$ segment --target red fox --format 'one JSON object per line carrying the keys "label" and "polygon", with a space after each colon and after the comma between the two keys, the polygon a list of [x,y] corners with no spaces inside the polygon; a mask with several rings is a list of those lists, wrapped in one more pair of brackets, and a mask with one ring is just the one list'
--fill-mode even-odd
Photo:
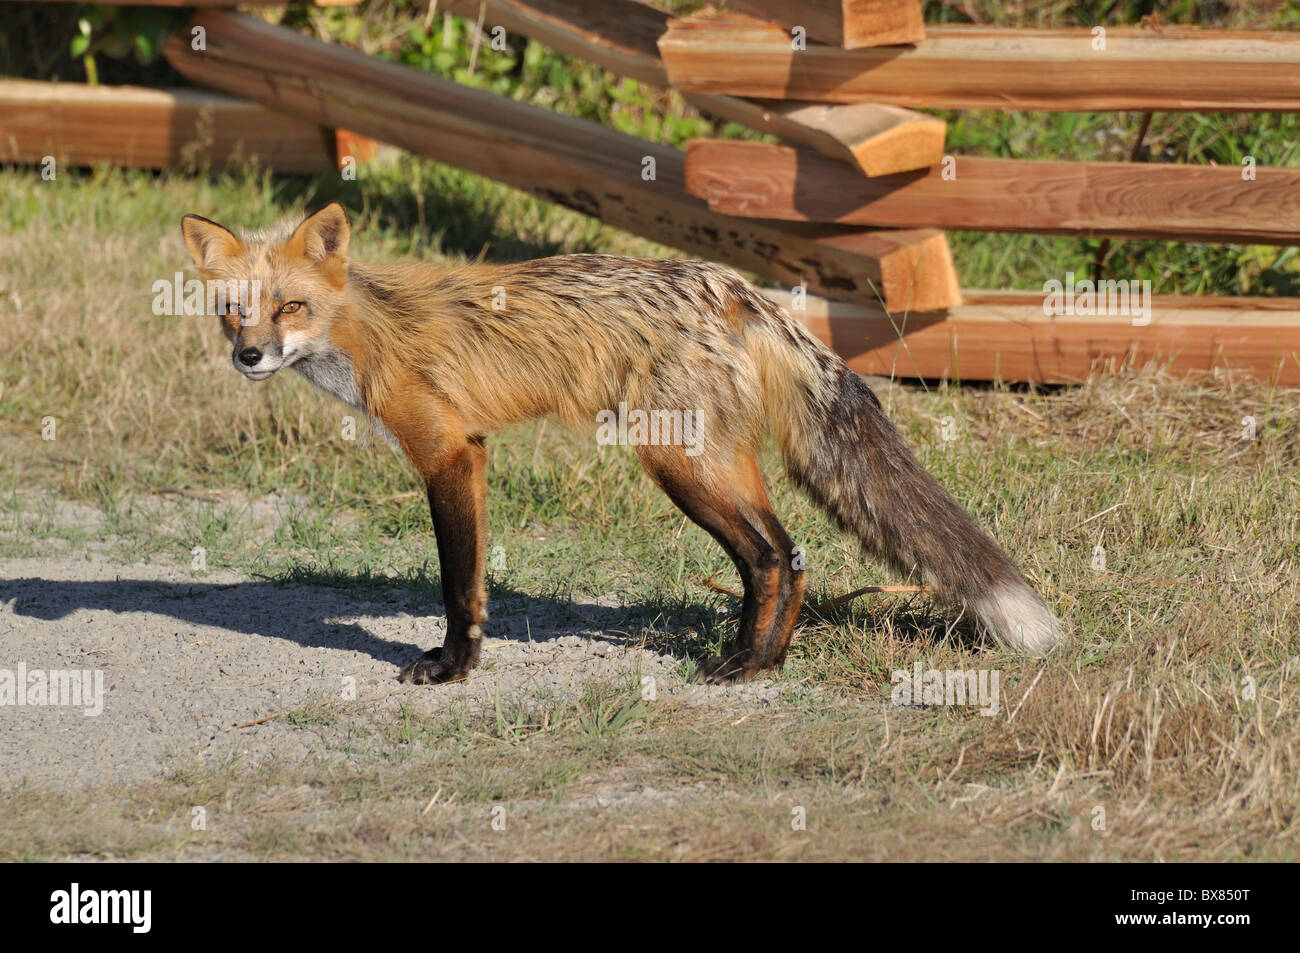
{"label": "red fox", "polygon": [[637,440],[636,453],[651,478],[685,514],[715,538],[733,560],[743,581],[743,606],[736,640],[724,655],[704,660],[699,673],[708,681],[745,680],[784,663],[807,581],[795,546],[771,508],[755,453],[765,432],[773,432],[790,476],[872,555],[928,585],[942,603],[970,613],[984,631],[1013,650],[1040,656],[1060,639],[1060,622],[1001,549],[918,463],[864,381],[786,312],[727,268],[698,261],[573,254],[513,264],[443,268],[417,263],[365,267],[349,259],[350,225],[344,209],[334,202],[292,227],[238,236],[196,214],[182,218],[183,238],[204,282],[245,282],[250,300],[231,300],[221,318],[237,371],[262,381],[286,366],[373,420],[410,460],[425,484],[440,560],[447,626],[445,641],[401,668],[400,680],[421,685],[462,679],[479,661],[485,621],[486,435],[505,425],[552,414],[578,430],[623,407],[696,414],[695,447],[678,440]]}

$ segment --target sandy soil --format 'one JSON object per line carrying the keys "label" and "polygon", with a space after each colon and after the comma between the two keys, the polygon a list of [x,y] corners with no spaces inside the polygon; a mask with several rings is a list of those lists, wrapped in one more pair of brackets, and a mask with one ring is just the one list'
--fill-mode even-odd
{"label": "sandy soil", "polygon": [[780,691],[768,681],[734,689],[686,684],[673,659],[630,642],[638,622],[626,608],[592,603],[561,606],[520,597],[514,604],[492,603],[491,635],[483,655],[492,662],[464,684],[428,687],[403,686],[394,681],[400,664],[443,639],[441,605],[410,605],[399,592],[389,601],[363,601],[343,590],[305,585],[279,585],[219,571],[196,578],[185,566],[117,566],[94,554],[80,553],[0,560],[0,681],[5,672],[76,670],[102,673],[102,712],[92,717],[73,705],[0,706],[0,788],[17,784],[61,788],[166,778],[180,768],[238,760],[255,763],[271,756],[299,759],[311,753],[312,733],[279,718],[240,728],[315,700],[344,698],[350,689],[369,712],[396,711],[403,703],[427,712],[524,694],[538,698],[579,692],[583,683],[630,672],[655,678],[657,691],[691,703],[768,704]]}

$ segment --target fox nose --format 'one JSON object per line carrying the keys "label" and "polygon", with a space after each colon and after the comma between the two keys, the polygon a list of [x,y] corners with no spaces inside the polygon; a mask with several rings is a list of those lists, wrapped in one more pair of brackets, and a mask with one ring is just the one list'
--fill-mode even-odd
{"label": "fox nose", "polygon": [[259,363],[262,357],[262,351],[255,347],[248,347],[241,350],[238,354],[239,361],[246,366],[252,367]]}

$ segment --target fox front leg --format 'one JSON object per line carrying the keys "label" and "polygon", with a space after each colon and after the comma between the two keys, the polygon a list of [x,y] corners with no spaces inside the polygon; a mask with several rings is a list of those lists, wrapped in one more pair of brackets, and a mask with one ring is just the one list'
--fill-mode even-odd
{"label": "fox front leg", "polygon": [[433,684],[464,679],[479,662],[486,618],[486,449],[481,439],[470,439],[441,456],[440,464],[423,473],[438,550],[447,627],[445,642],[404,666],[398,680],[411,684]]}

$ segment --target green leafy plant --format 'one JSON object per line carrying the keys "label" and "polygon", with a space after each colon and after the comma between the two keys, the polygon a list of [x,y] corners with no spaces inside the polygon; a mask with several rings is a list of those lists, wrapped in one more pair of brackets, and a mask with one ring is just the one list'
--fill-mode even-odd
{"label": "green leafy plant", "polygon": [[131,56],[140,66],[149,66],[159,58],[166,32],[184,19],[185,12],[168,9],[101,6],[88,6],[79,11],[75,33],[70,40],[68,48],[71,58],[81,60],[88,84],[97,85],[99,81],[98,55],[121,61]]}

